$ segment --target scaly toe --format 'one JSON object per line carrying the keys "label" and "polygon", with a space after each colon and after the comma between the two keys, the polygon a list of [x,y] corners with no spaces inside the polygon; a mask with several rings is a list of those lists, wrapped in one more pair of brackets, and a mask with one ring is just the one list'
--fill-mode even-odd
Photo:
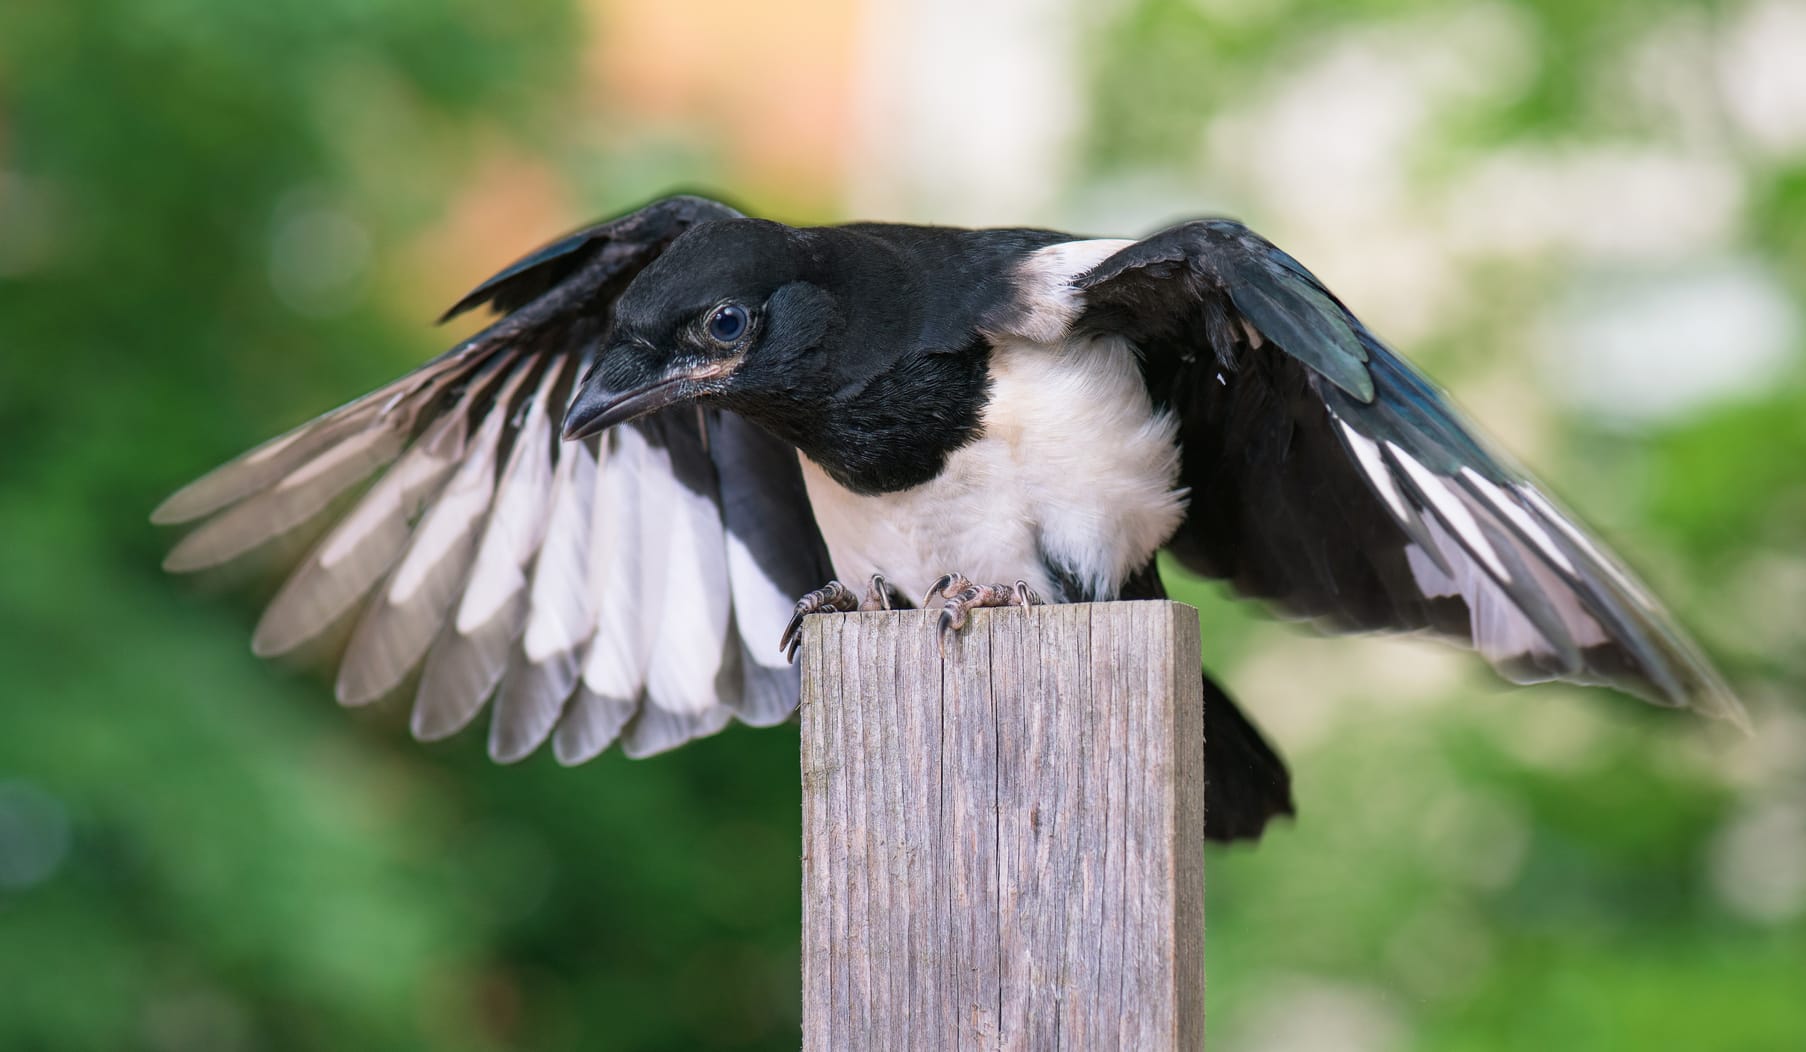
{"label": "scaly toe", "polygon": [[812,614],[828,611],[837,612],[851,611],[858,607],[860,601],[838,581],[830,581],[827,585],[805,595],[797,601],[793,613],[780,639],[780,651],[786,655],[787,660],[794,662],[801,645],[801,628],[805,619]]}
{"label": "scaly toe", "polygon": [[1042,604],[1042,600],[1036,591],[1023,580],[1016,581],[1014,586],[977,584],[960,575],[950,574],[943,577],[929,593],[929,601],[939,595],[942,612],[937,622],[942,636],[965,627],[972,609],[1004,607],[1027,607]]}

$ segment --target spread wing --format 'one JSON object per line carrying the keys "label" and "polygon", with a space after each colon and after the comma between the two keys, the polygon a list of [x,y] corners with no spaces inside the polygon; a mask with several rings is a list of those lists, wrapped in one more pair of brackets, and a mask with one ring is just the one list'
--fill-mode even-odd
{"label": "spread wing", "polygon": [[630,280],[691,224],[738,214],[715,202],[680,196],[578,232],[508,267],[459,303],[447,316],[486,304],[508,313],[489,328],[400,379],[246,453],[172,495],[152,516],[159,523],[198,523],[171,551],[165,567],[186,572],[219,565],[325,516],[333,521],[274,597],[255,630],[253,648],[262,655],[284,654],[351,623],[335,689],[343,704],[361,705],[395,691],[419,672],[410,726],[423,741],[455,734],[493,698],[488,750],[498,762],[522,759],[550,737],[561,762],[582,762],[618,740],[629,755],[646,755],[721,729],[733,716],[758,726],[781,721],[796,706],[799,680],[776,646],[796,596],[827,579],[827,557],[807,503],[794,450],[730,414],[692,407],[670,410],[579,443],[561,442],[557,430],[577,379],[610,322],[613,302]]}
{"label": "spread wing", "polygon": [[1387,348],[1297,261],[1236,222],[1214,219],[1184,224],[1124,248],[1075,280],[1085,304],[1081,327],[1124,334],[1142,350],[1144,372],[1155,402],[1179,416],[1190,511],[1169,547],[1182,564],[1292,615],[1345,631],[1424,630],[1474,646],[1499,672],[1518,683],[1560,679],[1612,685],[1656,702],[1744,722],[1743,712],[1722,682],[1638,582],[1578,523],[1477,438],[1437,389]]}

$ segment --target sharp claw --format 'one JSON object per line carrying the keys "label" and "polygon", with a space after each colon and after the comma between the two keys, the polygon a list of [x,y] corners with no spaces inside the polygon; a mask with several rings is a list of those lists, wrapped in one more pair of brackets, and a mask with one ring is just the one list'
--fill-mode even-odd
{"label": "sharp claw", "polygon": [[927,591],[922,602],[922,606],[926,607],[935,596],[944,592],[946,588],[952,584],[957,575],[952,573],[942,575]]}
{"label": "sharp claw", "polygon": [[858,605],[858,609],[863,612],[874,611],[889,611],[891,607],[888,582],[881,574],[874,573],[870,577],[865,595]]}
{"label": "sharp claw", "polygon": [[804,620],[809,611],[806,597],[805,600],[799,601],[780,639],[780,652],[785,652],[793,659],[796,651],[800,646],[800,631]]}
{"label": "sharp claw", "polygon": [[947,608],[941,611],[937,624],[938,633],[944,640],[947,635],[961,627],[962,619],[956,618],[955,609]]}

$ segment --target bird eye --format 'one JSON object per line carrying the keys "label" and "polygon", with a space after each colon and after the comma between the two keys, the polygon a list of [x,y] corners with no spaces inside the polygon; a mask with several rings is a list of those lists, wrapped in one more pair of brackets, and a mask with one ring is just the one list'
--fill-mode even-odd
{"label": "bird eye", "polygon": [[746,309],[736,304],[727,304],[716,309],[707,322],[707,332],[710,338],[721,344],[734,344],[745,334],[751,320]]}

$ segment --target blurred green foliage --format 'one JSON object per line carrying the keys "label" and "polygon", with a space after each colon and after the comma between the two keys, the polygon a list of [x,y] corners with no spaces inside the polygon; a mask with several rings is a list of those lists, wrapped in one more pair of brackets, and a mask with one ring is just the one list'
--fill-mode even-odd
{"label": "blurred green foliage", "polygon": [[[472,145],[498,128],[603,193],[599,214],[652,186],[732,177],[680,159],[572,151],[559,134],[577,69],[576,12],[560,0],[520,2],[95,2],[0,7],[0,926],[0,1049],[794,1048],[797,1022],[798,807],[793,730],[733,731],[649,763],[488,765],[473,734],[436,748],[412,744],[394,707],[348,718],[315,676],[258,664],[243,645],[257,596],[200,594],[156,569],[166,538],[144,524],[156,499],[207,465],[396,373],[435,349],[436,335],[398,313],[367,279],[324,290],[333,310],[279,294],[271,249],[297,211],[323,217],[327,246],[379,260],[439,219],[469,170]],[[1254,695],[1275,659],[1300,673],[1295,698],[1250,696],[1294,755],[1303,819],[1256,848],[1213,853],[1209,863],[1211,1031],[1227,1048],[1319,1019],[1336,1029],[1293,1047],[1783,1049],[1806,1040],[1806,925],[1799,903],[1739,908],[1735,888],[1762,859],[1765,814],[1783,841],[1806,793],[1798,701],[1806,684],[1805,616],[1779,589],[1806,551],[1806,393],[1796,357],[1784,382],[1629,439],[1572,416],[1553,420],[1551,481],[1617,518],[1756,704],[1764,735],[1745,743],[1611,697],[1552,687],[1497,700],[1471,668],[1432,682],[1380,675],[1334,718],[1313,716],[1310,666],[1380,668],[1412,648],[1308,642],[1199,587],[1209,661]],[[1319,36],[1432,8],[1423,1],[1271,5],[1142,0],[1113,13],[1099,38],[1086,176],[1196,165],[1199,122],[1267,86],[1273,66]],[[1455,112],[1441,130],[1444,153],[1471,154],[1529,138],[1638,134],[1598,93],[1591,70],[1660,3],[1539,1],[1522,7],[1540,49],[1533,73],[1509,102]],[[1806,292],[1806,161],[1750,162],[1748,242],[1796,296]],[[1449,380],[1471,363],[1449,332],[1425,348]],[[1553,262],[1516,278],[1534,299],[1565,280]],[[1495,350],[1497,314],[1482,310],[1459,324]]]}

